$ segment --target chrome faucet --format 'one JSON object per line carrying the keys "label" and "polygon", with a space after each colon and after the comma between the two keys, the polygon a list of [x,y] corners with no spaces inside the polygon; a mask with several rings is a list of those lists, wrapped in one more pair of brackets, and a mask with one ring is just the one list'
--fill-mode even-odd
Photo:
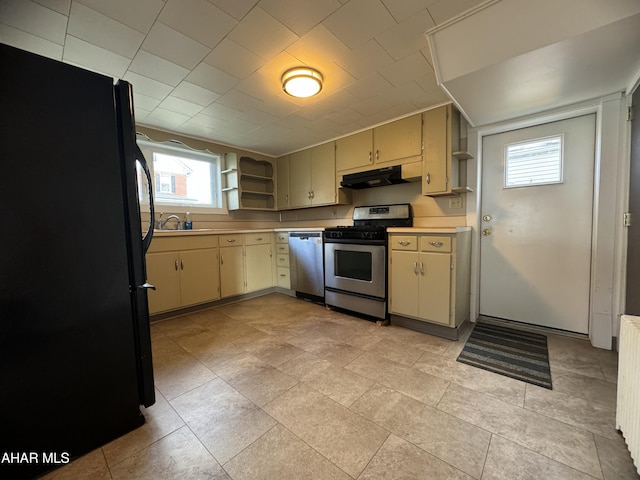
{"label": "chrome faucet", "polygon": [[169,215],[166,220],[162,221],[163,212],[160,212],[159,218],[156,223],[157,225],[157,229],[161,230],[165,229],[165,228],[167,224],[171,219],[176,220],[176,226],[175,230],[179,230],[180,228],[180,223],[181,225],[180,218],[176,215]]}

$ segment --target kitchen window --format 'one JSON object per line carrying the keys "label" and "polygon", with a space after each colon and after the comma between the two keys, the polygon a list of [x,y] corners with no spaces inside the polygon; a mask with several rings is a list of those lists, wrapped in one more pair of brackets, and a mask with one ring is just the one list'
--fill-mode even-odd
{"label": "kitchen window", "polygon": [[505,145],[505,188],[509,188],[563,183],[563,135],[558,135]]}
{"label": "kitchen window", "polygon": [[[165,209],[177,213],[191,212],[214,213],[227,213],[224,207],[221,186],[221,155],[206,151],[194,150],[178,141],[155,142],[139,134],[137,142],[149,166],[153,183],[154,201],[157,210]],[[138,167],[138,180],[139,196],[141,205],[148,204],[148,187],[144,173]]]}

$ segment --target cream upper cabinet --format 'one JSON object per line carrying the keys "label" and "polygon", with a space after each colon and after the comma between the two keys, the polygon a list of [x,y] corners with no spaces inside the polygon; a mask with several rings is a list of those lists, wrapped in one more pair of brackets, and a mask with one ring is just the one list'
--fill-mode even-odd
{"label": "cream upper cabinet", "polygon": [[274,284],[274,279],[275,261],[273,235],[272,233],[258,232],[259,233],[245,234],[245,255],[246,277],[246,291],[251,292],[272,287]]}
{"label": "cream upper cabinet", "polygon": [[388,162],[394,162],[411,157],[416,157],[414,161],[420,161],[422,153],[422,116],[417,114],[374,128],[373,132],[374,158],[374,164],[380,164]]}
{"label": "cream upper cabinet", "polygon": [[277,205],[277,209],[282,210],[290,207],[290,187],[289,183],[290,175],[290,166],[289,155],[276,159],[277,181],[277,193],[276,197]]}
{"label": "cream upper cabinet", "polygon": [[373,164],[373,130],[367,130],[362,132],[344,137],[336,140],[336,171],[345,171],[359,169],[365,169]]}
{"label": "cream upper cabinet", "polygon": [[472,191],[467,185],[467,160],[473,158],[466,150],[467,145],[466,132],[467,124],[456,108],[450,104],[423,112],[423,137],[424,141],[422,194],[430,196],[455,195]]}
{"label": "cream upper cabinet", "polygon": [[390,314],[453,328],[457,327],[469,317],[470,241],[470,230],[465,230],[455,234],[443,235],[422,234],[412,235],[391,234],[389,238],[390,253],[389,260],[389,308]]}
{"label": "cream upper cabinet", "polygon": [[289,158],[289,207],[294,208],[332,204],[336,203],[335,150],[333,141],[315,147],[291,154]]}
{"label": "cream upper cabinet", "polygon": [[378,166],[383,167],[387,165],[421,161],[422,149],[422,114],[417,114],[384,125],[336,140],[336,171],[341,172],[350,172],[361,171]]}

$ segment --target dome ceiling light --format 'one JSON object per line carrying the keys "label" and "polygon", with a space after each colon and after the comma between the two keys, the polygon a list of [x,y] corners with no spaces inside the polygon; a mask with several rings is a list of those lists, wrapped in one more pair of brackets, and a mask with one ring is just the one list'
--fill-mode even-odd
{"label": "dome ceiling light", "polygon": [[305,67],[297,67],[287,70],[282,76],[282,86],[284,91],[288,94],[295,97],[304,98],[313,96],[317,94],[321,91],[322,87],[323,78],[321,73],[313,68]]}

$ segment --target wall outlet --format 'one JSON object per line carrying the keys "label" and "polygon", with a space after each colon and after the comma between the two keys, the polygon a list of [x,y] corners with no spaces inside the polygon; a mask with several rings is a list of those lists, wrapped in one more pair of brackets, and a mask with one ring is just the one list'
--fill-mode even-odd
{"label": "wall outlet", "polygon": [[462,197],[459,196],[455,197],[449,198],[449,208],[454,209],[459,209],[463,208],[463,201]]}

